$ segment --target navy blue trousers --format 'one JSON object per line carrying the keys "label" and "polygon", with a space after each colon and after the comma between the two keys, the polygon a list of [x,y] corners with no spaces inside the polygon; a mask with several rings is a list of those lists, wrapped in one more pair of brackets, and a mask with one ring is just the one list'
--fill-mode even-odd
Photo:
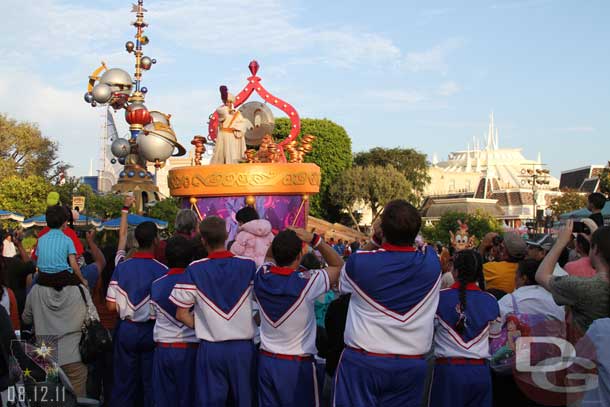
{"label": "navy blue trousers", "polygon": [[431,392],[430,407],[492,407],[492,386],[490,369],[487,364],[483,365],[458,365],[445,364],[434,366],[434,374]]}
{"label": "navy blue trousers", "polygon": [[366,406],[371,407],[377,406],[390,407],[419,407],[423,400],[427,366],[427,362],[423,359],[404,359],[392,357],[371,356],[346,348],[342,354],[335,377],[334,406],[341,407]]}
{"label": "navy blue trousers", "polygon": [[197,352],[196,373],[196,388],[197,406],[212,407],[222,407],[227,406],[248,407],[257,405],[256,386],[256,350],[252,340],[237,340],[235,341],[212,342],[202,341]]}
{"label": "navy blue trousers", "polygon": [[119,321],[115,330],[114,341],[114,382],[110,406],[117,407],[136,406],[149,407],[153,406],[151,381],[154,345],[153,336],[154,321],[142,323],[135,323],[124,321]]}
{"label": "navy blue trousers", "polygon": [[154,399],[155,407],[191,407],[195,405],[195,372],[197,353],[198,348],[189,348],[181,349],[157,347],[154,352],[153,373],[152,378]]}
{"label": "navy blue trousers", "polygon": [[301,407],[319,407],[320,386],[318,382],[318,374],[314,360],[297,361],[280,359],[270,356],[259,354],[258,379],[259,403],[259,407],[278,407],[282,406]]}

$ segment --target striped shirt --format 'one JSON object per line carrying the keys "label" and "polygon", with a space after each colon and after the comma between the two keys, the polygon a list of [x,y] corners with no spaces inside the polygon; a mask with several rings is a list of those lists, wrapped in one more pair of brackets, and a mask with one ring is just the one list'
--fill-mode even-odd
{"label": "striped shirt", "polygon": [[42,272],[53,274],[66,270],[73,272],[68,263],[68,256],[71,254],[76,254],[76,250],[74,244],[71,239],[64,234],[60,229],[52,229],[47,233],[39,238],[36,249],[37,263],[38,269]]}

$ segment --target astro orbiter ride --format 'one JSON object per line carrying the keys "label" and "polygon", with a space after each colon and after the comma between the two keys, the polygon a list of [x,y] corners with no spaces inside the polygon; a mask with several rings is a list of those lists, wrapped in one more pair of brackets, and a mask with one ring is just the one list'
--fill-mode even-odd
{"label": "astro orbiter ride", "polygon": [[84,97],[85,101],[94,107],[98,105],[109,105],[116,110],[125,109],[125,119],[129,125],[131,137],[127,139],[119,138],[113,141],[111,148],[112,153],[124,167],[119,176],[119,181],[111,188],[114,193],[133,193],[136,199],[137,211],[142,212],[147,202],[160,200],[159,191],[154,181],[154,175],[147,170],[150,162],[156,169],[161,168],[169,157],[185,155],[186,150],[178,142],[170,123],[171,115],[156,111],[149,111],[144,104],[145,95],[149,90],[141,85],[142,73],[156,64],[156,60],[144,55],[142,48],[150,42],[144,31],[148,25],[144,20],[143,0],[138,0],[137,5],[133,5],[132,12],[136,12],[136,21],[132,24],[136,28],[135,43],[129,40],[125,44],[125,48],[128,53],[133,53],[135,57],[135,66],[134,81],[126,71],[116,68],[108,69],[104,61],[89,78],[88,89]]}

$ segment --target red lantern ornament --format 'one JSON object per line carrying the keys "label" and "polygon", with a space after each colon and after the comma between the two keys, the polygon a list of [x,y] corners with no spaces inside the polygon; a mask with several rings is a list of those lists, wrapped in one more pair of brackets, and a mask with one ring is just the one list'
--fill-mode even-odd
{"label": "red lantern ornament", "polygon": [[139,103],[135,103],[127,107],[125,114],[125,118],[128,123],[132,125],[138,124],[143,126],[151,122],[152,118],[150,113],[144,105]]}

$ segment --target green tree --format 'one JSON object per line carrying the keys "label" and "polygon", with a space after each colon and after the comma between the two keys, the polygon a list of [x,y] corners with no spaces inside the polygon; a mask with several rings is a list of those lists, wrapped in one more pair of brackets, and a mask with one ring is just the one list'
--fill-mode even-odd
{"label": "green tree", "polygon": [[357,224],[354,214],[354,206],[362,202],[369,207],[372,213],[373,221],[377,219],[383,208],[390,201],[396,199],[404,199],[412,203],[417,199],[413,192],[412,186],[399,171],[389,164],[385,166],[369,166],[365,167],[355,166],[343,172],[335,181],[329,190],[332,201],[339,205],[349,214],[353,221]]}
{"label": "green tree", "polygon": [[408,148],[385,148],[377,147],[368,151],[356,153],[353,164],[366,167],[371,165],[380,166],[391,165],[403,174],[410,183],[414,192],[418,195],[422,194],[426,185],[430,182],[430,178],[428,174],[428,163],[425,155],[414,149]]}
{"label": "green tree", "polygon": [[606,195],[606,197],[610,197],[610,161],[609,161],[607,166],[603,169],[599,176],[600,182],[600,192]]}
{"label": "green tree", "polygon": [[119,217],[123,203],[123,196],[114,194],[96,194],[90,186],[80,182],[76,177],[69,177],[63,185],[54,187],[54,190],[58,192],[60,196],[60,203],[71,206],[73,196],[85,196],[85,208],[79,208],[81,213],[101,219],[107,219]]}
{"label": "green tree", "polygon": [[42,135],[36,124],[25,122],[19,122],[0,113],[0,175],[5,176],[11,175],[30,176],[37,176],[50,179],[57,175],[58,166],[67,167],[58,161],[58,146],[54,141]]}
{"label": "green tree", "polygon": [[[312,152],[305,156],[305,161],[317,164],[321,169],[321,182],[320,193],[312,197],[310,203],[310,211],[313,216],[321,217],[330,221],[337,221],[339,217],[339,208],[331,200],[329,196],[329,187],[342,172],[351,167],[352,161],[351,140],[343,127],[327,119],[301,119],[301,130],[299,138],[306,133],[316,136]],[[275,123],[275,129],[273,135],[276,140],[282,140],[289,134],[291,126],[290,120],[286,118],[278,118]]]}
{"label": "green tree", "polygon": [[24,177],[12,175],[4,178],[0,184],[0,209],[16,212],[28,217],[45,213],[47,205],[46,200],[47,195],[51,190],[51,185],[44,178],[37,176],[30,176]]}
{"label": "green tree", "polygon": [[422,233],[425,239],[430,242],[434,242],[439,241],[445,244],[450,244],[450,231],[454,232],[459,229],[458,220],[468,225],[468,233],[476,238],[478,243],[488,232],[503,233],[501,222],[493,217],[483,212],[479,211],[473,214],[468,214],[460,212],[449,212],[441,216],[438,223],[431,227],[426,227],[422,228]]}
{"label": "green tree", "polygon": [[157,203],[148,210],[148,216],[158,219],[163,220],[168,222],[168,228],[167,230],[169,234],[173,234],[174,230],[174,222],[177,214],[180,208],[180,200],[177,198],[167,198]]}
{"label": "green tree", "polygon": [[586,194],[581,193],[574,191],[567,191],[560,196],[553,198],[551,202],[550,209],[552,209],[555,216],[558,216],[562,214],[576,210],[587,207],[587,198]]}

